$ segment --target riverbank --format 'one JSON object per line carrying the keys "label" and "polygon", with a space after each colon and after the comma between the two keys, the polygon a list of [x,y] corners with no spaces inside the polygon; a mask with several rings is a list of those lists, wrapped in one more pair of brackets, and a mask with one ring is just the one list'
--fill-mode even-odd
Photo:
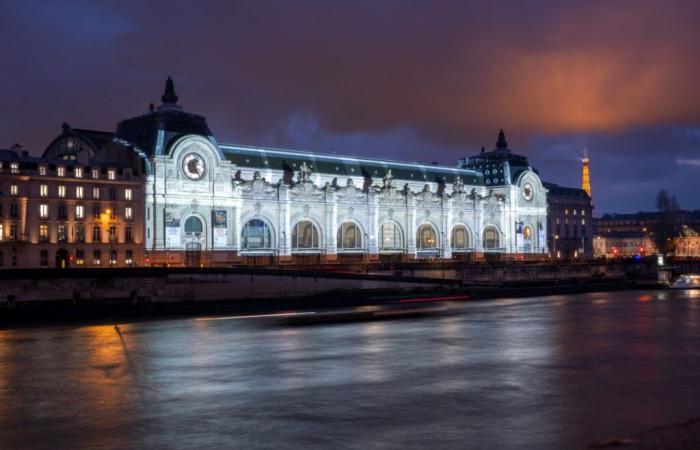
{"label": "riverbank", "polygon": [[700,417],[693,417],[683,422],[667,425],[659,426],[639,433],[629,437],[615,438],[607,438],[593,443],[587,448],[592,449],[604,449],[623,448],[626,450],[694,450],[700,448]]}

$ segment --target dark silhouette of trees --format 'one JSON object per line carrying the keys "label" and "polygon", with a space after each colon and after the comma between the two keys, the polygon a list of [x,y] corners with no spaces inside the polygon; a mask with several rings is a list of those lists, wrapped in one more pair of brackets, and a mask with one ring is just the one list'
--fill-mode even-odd
{"label": "dark silhouette of trees", "polygon": [[661,189],[658,193],[656,199],[656,207],[658,214],[658,219],[654,228],[654,237],[657,247],[662,253],[667,254],[671,252],[674,239],[678,234],[680,226],[680,209],[677,200],[675,196],[670,196],[665,190]]}

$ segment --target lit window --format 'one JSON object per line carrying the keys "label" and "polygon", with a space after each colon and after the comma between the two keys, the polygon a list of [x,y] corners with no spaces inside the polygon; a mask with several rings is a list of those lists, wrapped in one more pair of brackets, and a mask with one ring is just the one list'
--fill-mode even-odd
{"label": "lit window", "polygon": [[39,211],[41,219],[42,218],[48,218],[49,213],[48,204],[40,204],[40,211]]}
{"label": "lit window", "polygon": [[583,218],[581,220],[581,225],[585,225],[586,224],[586,220],[587,219]]}
{"label": "lit window", "polygon": [[92,197],[95,199],[99,199],[100,197],[100,188],[98,187],[93,187],[92,192]]}
{"label": "lit window", "polygon": [[81,167],[76,167],[75,170],[75,177],[78,178],[82,178],[83,176],[83,168]]}
{"label": "lit window", "polygon": [[585,216],[586,214],[585,215],[585,210],[581,210],[581,216]]}
{"label": "lit window", "polygon": [[569,214],[569,210],[567,209],[565,209],[565,215],[568,215]]}
{"label": "lit window", "polygon": [[124,192],[125,196],[125,200],[132,200],[132,189],[130,188],[126,188]]}
{"label": "lit window", "polygon": [[18,185],[13,184],[13,185],[10,186],[10,194],[14,196],[18,195]]}
{"label": "lit window", "polygon": [[19,163],[15,162],[14,162],[10,164],[11,173],[16,174],[20,173],[19,172]]}
{"label": "lit window", "polygon": [[59,185],[58,188],[58,197],[65,197],[66,195],[66,187],[62,185]]}
{"label": "lit window", "polygon": [[0,241],[3,241],[4,239],[4,224],[0,223]]}
{"label": "lit window", "polygon": [[108,179],[111,180],[115,180],[116,178],[116,171],[112,169],[108,170]]}
{"label": "lit window", "polygon": [[130,207],[126,207],[125,210],[125,219],[132,219],[132,208]]}
{"label": "lit window", "polygon": [[100,250],[94,250],[93,253],[93,265],[100,265],[101,263],[101,254]]}
{"label": "lit window", "polygon": [[577,215],[577,211],[575,208],[573,211],[573,215]]}
{"label": "lit window", "polygon": [[76,186],[75,194],[76,198],[82,199],[83,197],[84,199],[84,190],[83,186]]}
{"label": "lit window", "polygon": [[430,249],[437,248],[437,236],[435,231],[432,226],[425,224],[427,225],[423,225],[418,229],[416,237],[416,246],[420,249]]}
{"label": "lit window", "polygon": [[48,185],[43,184],[41,185],[40,186],[40,196],[43,197],[47,197],[48,195]]}
{"label": "lit window", "polygon": [[42,166],[44,165],[40,166],[39,167],[39,175],[44,176],[46,175],[47,171],[46,166]]}
{"label": "lit window", "polygon": [[401,231],[398,225],[392,222],[385,222],[380,229],[380,248],[383,250],[400,250],[403,246],[403,240]]}
{"label": "lit window", "polygon": [[65,176],[65,167],[61,166],[60,166],[58,167],[57,168],[57,176],[61,177]]}
{"label": "lit window", "polygon": [[126,250],[125,263],[125,264],[129,265],[133,263],[133,254],[132,250]]}
{"label": "lit window", "polygon": [[337,246],[341,249],[356,249],[361,248],[362,244],[360,229],[352,222],[345,222],[339,227],[337,235]]}
{"label": "lit window", "polygon": [[112,250],[110,253],[110,265],[115,265],[117,262],[117,252],[116,250]]}
{"label": "lit window", "polygon": [[76,265],[84,265],[84,251],[80,249],[78,249],[77,251],[76,249],[76,254],[75,261]]}
{"label": "lit window", "polygon": [[84,206],[82,205],[76,205],[76,212],[75,214],[76,218],[81,219],[85,218],[84,217]]}
{"label": "lit window", "polygon": [[49,239],[49,231],[48,224],[43,223],[39,225],[39,241],[42,242],[47,242]]}
{"label": "lit window", "polygon": [[91,174],[92,172],[92,178],[94,179],[98,179],[99,177],[99,170],[97,169],[92,169]]}

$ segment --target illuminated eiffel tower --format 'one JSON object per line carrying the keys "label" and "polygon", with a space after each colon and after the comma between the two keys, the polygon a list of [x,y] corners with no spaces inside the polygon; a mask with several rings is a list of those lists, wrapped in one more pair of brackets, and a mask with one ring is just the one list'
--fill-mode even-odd
{"label": "illuminated eiffel tower", "polygon": [[582,182],[581,187],[592,199],[591,190],[589,169],[589,160],[586,147],[584,150],[584,155],[582,161]]}

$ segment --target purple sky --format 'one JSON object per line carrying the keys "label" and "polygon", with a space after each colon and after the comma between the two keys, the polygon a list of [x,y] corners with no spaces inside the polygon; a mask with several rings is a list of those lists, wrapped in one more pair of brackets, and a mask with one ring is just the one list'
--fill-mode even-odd
{"label": "purple sky", "polygon": [[148,103],[158,103],[167,74],[173,76],[181,103],[188,111],[204,114],[220,142],[281,146],[453,165],[457,159],[478,152],[482,145],[493,149],[499,127],[505,129],[512,150],[527,155],[545,180],[572,186],[580,185],[580,156],[585,146],[589,149],[595,213],[651,210],[657,190],[663,187],[677,196],[682,208],[700,208],[700,52],[700,2],[644,1],[589,2],[425,1],[180,1],[87,1],[41,2],[0,0],[0,106],[0,148],[19,142],[38,155],[66,122],[75,127],[113,130],[118,120],[146,112]]}

